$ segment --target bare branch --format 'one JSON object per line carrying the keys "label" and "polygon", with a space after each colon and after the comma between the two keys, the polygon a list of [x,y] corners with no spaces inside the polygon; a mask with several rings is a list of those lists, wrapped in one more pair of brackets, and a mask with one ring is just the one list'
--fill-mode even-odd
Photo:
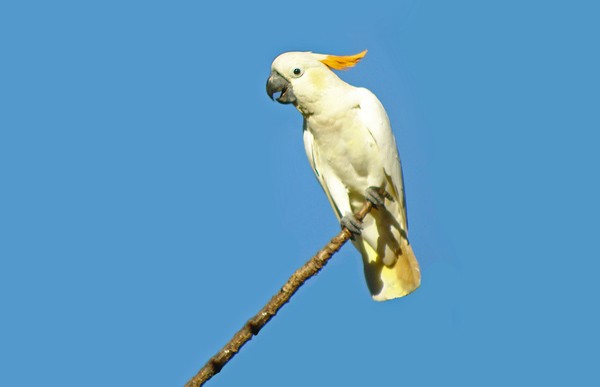
{"label": "bare branch", "polygon": [[[217,354],[212,357],[193,378],[189,380],[185,387],[197,387],[202,385],[220,371],[253,335],[257,335],[268,322],[290,299],[301,286],[310,278],[316,274],[326,265],[328,261],[351,237],[351,232],[344,227],[341,232],[336,236],[322,249],[291,276],[286,283],[257,314],[248,321]],[[360,211],[354,216],[361,222],[374,206],[367,200]]]}

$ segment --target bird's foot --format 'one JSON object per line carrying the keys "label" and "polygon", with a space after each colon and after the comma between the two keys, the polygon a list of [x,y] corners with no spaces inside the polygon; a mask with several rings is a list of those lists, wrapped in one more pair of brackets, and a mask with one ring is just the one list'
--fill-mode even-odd
{"label": "bird's foot", "polygon": [[392,201],[394,201],[393,197],[386,191],[378,187],[372,186],[367,188],[365,197],[368,201],[372,203],[375,208],[380,207],[378,206],[385,207],[385,199]]}
{"label": "bird's foot", "polygon": [[360,235],[362,231],[362,222],[357,219],[353,214],[347,214],[341,219],[340,224],[342,228],[344,228],[348,229],[351,233],[352,234],[351,239],[354,240],[355,235]]}

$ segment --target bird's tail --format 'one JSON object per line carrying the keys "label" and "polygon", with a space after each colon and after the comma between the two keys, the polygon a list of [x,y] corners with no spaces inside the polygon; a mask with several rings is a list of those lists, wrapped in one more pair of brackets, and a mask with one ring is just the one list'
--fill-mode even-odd
{"label": "bird's tail", "polygon": [[[369,216],[365,219],[362,235],[355,238],[354,244],[361,253],[363,259],[365,275],[368,287],[374,300],[381,301],[402,297],[411,293],[420,286],[421,276],[418,262],[406,236],[401,234],[395,227],[391,227],[389,222],[381,218],[382,214],[374,210],[373,217]],[[381,224],[387,224],[387,227],[382,227]]]}

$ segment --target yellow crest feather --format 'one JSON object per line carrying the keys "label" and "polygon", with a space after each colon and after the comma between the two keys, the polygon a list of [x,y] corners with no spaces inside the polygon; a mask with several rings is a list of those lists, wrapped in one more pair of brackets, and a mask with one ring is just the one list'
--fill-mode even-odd
{"label": "yellow crest feather", "polygon": [[322,59],[320,59],[321,62],[330,68],[337,70],[342,70],[347,69],[356,65],[366,54],[368,50],[365,50],[355,55],[343,56],[327,55]]}

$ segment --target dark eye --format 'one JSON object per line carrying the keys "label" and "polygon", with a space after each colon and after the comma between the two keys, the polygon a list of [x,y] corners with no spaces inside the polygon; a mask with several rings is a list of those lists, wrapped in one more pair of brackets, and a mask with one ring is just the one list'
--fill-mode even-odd
{"label": "dark eye", "polygon": [[300,68],[294,68],[293,70],[293,74],[297,76],[299,76],[302,72]]}

